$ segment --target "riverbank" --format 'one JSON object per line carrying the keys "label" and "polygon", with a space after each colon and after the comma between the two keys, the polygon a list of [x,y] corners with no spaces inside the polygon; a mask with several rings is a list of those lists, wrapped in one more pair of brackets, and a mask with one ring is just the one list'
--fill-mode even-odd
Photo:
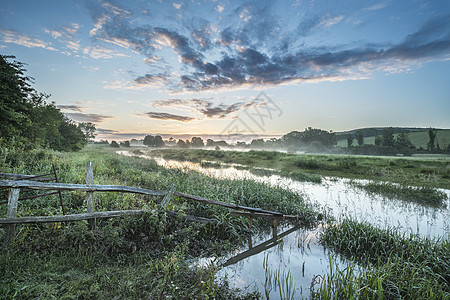
{"label": "riverbank", "polygon": [[292,154],[273,151],[222,151],[195,149],[156,149],[145,153],[152,156],[158,156],[168,159],[196,162],[211,161],[240,164],[252,167],[275,169],[285,173],[294,172],[301,172],[311,175],[331,176],[362,179],[380,180],[414,186],[430,186],[428,187],[450,189],[450,157],[441,156],[433,158],[419,158],[356,156],[326,155],[300,154]]}

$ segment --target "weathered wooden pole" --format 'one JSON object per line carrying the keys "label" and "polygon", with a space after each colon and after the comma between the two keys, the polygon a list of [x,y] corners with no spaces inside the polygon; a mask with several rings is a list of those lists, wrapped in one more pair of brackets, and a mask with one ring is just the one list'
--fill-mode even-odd
{"label": "weathered wooden pole", "polygon": [[[92,161],[88,161],[90,162],[87,162],[86,176],[86,184],[89,186],[93,185],[93,165]],[[95,211],[94,206],[93,196],[93,192],[87,192],[86,203],[87,207],[87,211],[88,213],[92,213]],[[91,219],[87,222],[89,222],[89,229],[91,230],[95,228],[95,219]]]}
{"label": "weathered wooden pole", "polygon": [[277,228],[278,218],[274,217],[276,218],[273,218],[273,225],[272,223],[273,231],[273,238],[277,238]]}
{"label": "weathered wooden pole", "polygon": [[161,205],[160,205],[163,210],[165,210],[167,209],[168,205],[171,200],[173,196],[176,191],[176,185],[172,185],[167,194],[166,194],[161,202]]}
{"label": "weathered wooden pole", "polygon": [[[8,199],[7,216],[7,218],[16,218],[17,216],[17,209],[20,190],[21,189],[15,188],[11,188]],[[9,245],[14,239],[15,235],[15,224],[8,224],[10,225],[6,225],[6,230],[5,239],[3,245],[5,247]]]}

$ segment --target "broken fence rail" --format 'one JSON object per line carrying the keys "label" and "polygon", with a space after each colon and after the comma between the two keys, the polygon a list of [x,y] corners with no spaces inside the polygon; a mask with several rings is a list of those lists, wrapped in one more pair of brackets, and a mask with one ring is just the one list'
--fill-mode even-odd
{"label": "broken fence rail", "polygon": [[[176,186],[172,186],[168,191],[160,191],[126,186],[112,185],[94,185],[92,180],[93,174],[92,162],[88,162],[87,167],[86,178],[87,184],[76,184],[53,182],[41,182],[29,180],[41,177],[41,179],[47,180],[44,176],[49,174],[39,175],[25,175],[4,173],[0,173],[0,177],[14,178],[19,180],[0,180],[0,187],[9,188],[7,218],[0,218],[0,224],[6,224],[6,232],[4,245],[8,245],[14,238],[15,232],[15,225],[22,223],[36,223],[69,222],[83,220],[89,220],[90,228],[92,230],[95,218],[109,218],[122,216],[143,214],[150,211],[164,211],[169,215],[175,217],[180,215],[183,219],[196,222],[218,224],[218,220],[177,213],[166,209],[173,196],[183,197],[207,204],[216,205],[236,210],[243,210],[247,212],[233,212],[231,214],[250,217],[250,223],[253,217],[258,217],[273,218],[273,222],[274,230],[276,230],[276,224],[278,219],[296,219],[296,216],[284,215],[282,213],[264,210],[259,208],[248,207],[209,199],[176,191]],[[57,190],[59,194],[61,190],[78,191],[87,192],[87,196],[86,200],[89,212],[80,214],[49,216],[41,216],[21,217],[17,218],[17,206],[19,198],[20,189],[47,190]],[[120,192],[159,196],[164,196],[160,204],[160,209],[150,210],[134,210],[94,212],[94,206],[92,196],[93,192]]]}

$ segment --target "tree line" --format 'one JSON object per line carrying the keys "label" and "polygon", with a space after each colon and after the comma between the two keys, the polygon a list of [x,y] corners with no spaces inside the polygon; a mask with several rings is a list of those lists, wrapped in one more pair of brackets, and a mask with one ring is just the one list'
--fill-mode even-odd
{"label": "tree line", "polygon": [[0,55],[0,146],[5,147],[13,144],[17,147],[25,149],[30,149],[38,147],[46,147],[60,151],[76,151],[82,149],[90,139],[94,139],[95,125],[91,123],[83,123],[77,124],[72,120],[67,117],[56,107],[54,102],[47,102],[50,96],[46,94],[37,92],[32,86],[33,78],[25,75],[26,70],[23,63],[16,61],[14,56],[10,56]]}
{"label": "tree line", "polygon": [[[367,134],[364,130],[358,130],[346,136],[347,142],[347,148],[337,147],[337,137],[335,132],[308,127],[303,131],[292,131],[284,135],[280,138],[260,139],[253,139],[250,143],[238,142],[235,144],[229,144],[225,141],[215,141],[207,138],[206,142],[200,137],[194,137],[190,140],[176,140],[171,138],[165,142],[160,135],[146,135],[143,141],[143,145],[150,147],[165,147],[192,148],[213,147],[218,150],[224,147],[257,149],[284,150],[291,152],[301,151],[318,153],[323,152],[343,154],[384,155],[393,155],[402,154],[407,156],[419,152],[440,153],[450,152],[450,145],[445,149],[440,149],[439,145],[436,141],[436,130],[430,128],[428,131],[429,141],[427,145],[427,149],[417,149],[412,143],[406,130],[399,130],[392,127],[377,129],[374,144],[366,144],[365,141]],[[131,142],[127,141],[118,143],[113,141],[110,146],[117,147],[129,147]],[[138,141],[133,139],[131,145],[136,145]],[[369,129],[371,134],[375,131]]]}

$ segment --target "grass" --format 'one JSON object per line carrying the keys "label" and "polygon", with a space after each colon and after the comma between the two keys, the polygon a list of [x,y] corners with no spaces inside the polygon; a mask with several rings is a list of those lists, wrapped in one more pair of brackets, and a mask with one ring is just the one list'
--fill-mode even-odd
{"label": "grass", "polygon": [[[420,131],[414,131],[408,132],[408,136],[412,144],[417,148],[421,148],[426,149],[427,147],[427,143],[429,142],[428,129]],[[445,149],[450,143],[450,129],[441,129],[436,131],[436,136],[435,143],[439,144],[441,149]],[[343,134],[345,135],[338,136],[338,141],[337,146],[342,147],[347,147],[347,135]],[[364,144],[375,144],[375,136],[369,136],[364,138]],[[357,144],[357,140],[353,140],[353,145]],[[394,134],[395,138],[398,134]]]}
{"label": "grass", "polygon": [[[186,222],[180,218],[170,218],[164,213],[151,212],[138,217],[127,217],[96,221],[96,229],[90,232],[85,221],[62,224],[18,225],[15,240],[11,247],[0,253],[0,299],[63,298],[133,299],[140,298],[229,299],[256,298],[255,293],[242,294],[228,288],[226,282],[215,282],[215,269],[211,267],[204,268],[190,267],[188,262],[195,257],[220,255],[231,250],[245,240],[249,227],[248,218],[230,216],[228,209],[192,202],[183,198],[175,197],[170,203],[171,210],[194,215],[217,219],[221,222],[217,226]],[[135,157],[125,157],[103,149],[92,147],[77,153],[62,153],[44,150],[22,151],[18,149],[0,149],[0,173],[41,174],[50,171],[52,162],[57,166],[60,182],[75,183],[85,183],[86,161],[94,161],[94,184],[126,185],[151,189],[167,189],[174,183],[178,191],[226,202],[298,215],[302,224],[312,227],[316,222],[319,211],[308,204],[296,193],[247,180],[221,180],[208,177],[193,171],[184,171],[159,167],[154,161]],[[108,210],[153,208],[161,199],[149,196],[115,193],[94,193],[96,211]],[[35,200],[26,200],[19,203],[18,216],[62,214],[57,197],[49,196]],[[62,197],[69,214],[85,212],[84,192],[64,192]],[[255,229],[267,227],[270,221],[262,219],[255,219],[251,228]],[[0,211],[1,216],[6,216],[6,206],[2,205]],[[0,228],[0,237],[4,237],[4,228]]]}
{"label": "grass", "polygon": [[382,180],[410,186],[427,186],[433,188],[443,188],[450,189],[450,158],[444,157],[430,159],[414,158],[381,157],[359,156],[320,155],[298,154],[289,154],[272,151],[251,151],[247,152],[233,151],[217,151],[194,149],[166,149],[150,151],[148,155],[161,156],[166,159],[170,159],[195,162],[210,161],[241,164],[253,168],[267,168],[275,170],[292,178],[305,176],[307,181],[312,179],[307,176],[312,176],[313,183],[320,176],[333,176],[360,179]]}
{"label": "grass", "polygon": [[[359,263],[361,268],[357,269],[354,263],[350,263],[343,270],[335,267],[321,283],[320,287],[314,293],[316,298],[325,299],[345,298],[360,299],[374,298],[379,299],[450,299],[450,240],[422,238],[417,235],[400,234],[395,228],[379,229],[367,224],[345,219],[342,223],[328,228],[321,239],[323,244],[346,257]],[[331,259],[331,269],[334,263]]]}
{"label": "grass", "polygon": [[425,205],[436,207],[446,207],[447,194],[439,190],[437,190],[427,186],[419,187],[413,187],[395,184],[388,182],[381,182],[373,181],[368,183],[352,182],[351,184],[356,187],[364,190],[372,194],[378,194],[391,199],[399,199],[404,201],[413,202]]}

